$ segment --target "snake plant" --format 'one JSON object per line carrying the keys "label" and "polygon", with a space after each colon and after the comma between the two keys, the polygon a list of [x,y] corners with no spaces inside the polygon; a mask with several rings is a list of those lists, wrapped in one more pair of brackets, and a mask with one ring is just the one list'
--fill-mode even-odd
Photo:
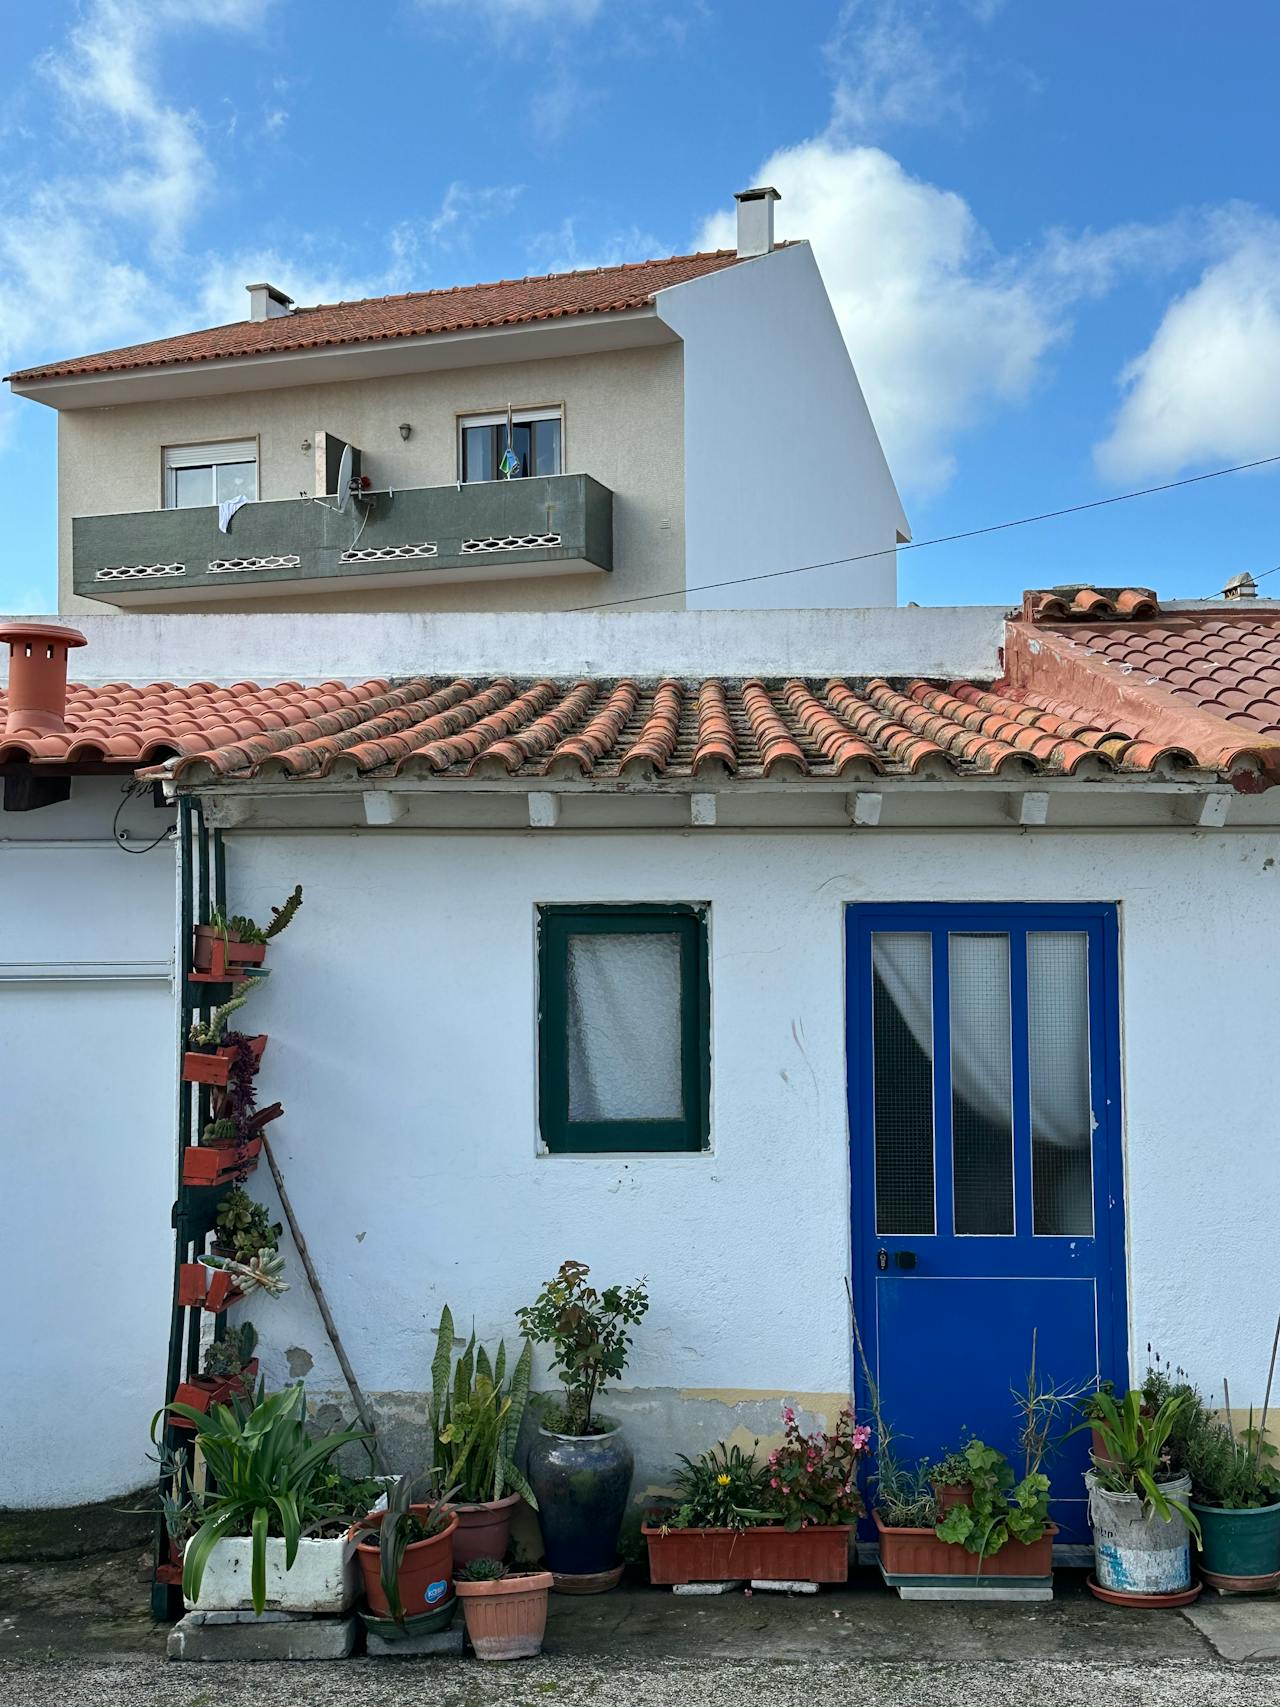
{"label": "snake plant", "polygon": [[447,1304],[440,1317],[431,1369],[432,1389],[427,1417],[435,1452],[434,1467],[442,1485],[458,1489],[458,1497],[467,1504],[500,1500],[507,1493],[519,1493],[532,1508],[538,1509],[535,1495],[514,1461],[519,1433],[527,1404],[531,1378],[532,1348],[526,1340],[508,1379],[505,1342],[500,1342],[493,1360],[472,1334],[455,1368],[453,1360],[454,1322]]}

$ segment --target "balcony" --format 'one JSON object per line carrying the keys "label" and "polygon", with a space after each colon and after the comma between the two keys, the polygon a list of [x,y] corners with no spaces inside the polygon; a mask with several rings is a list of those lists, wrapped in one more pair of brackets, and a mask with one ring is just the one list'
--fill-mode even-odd
{"label": "balcony", "polygon": [[336,499],[299,498],[248,504],[235,514],[228,535],[217,530],[217,508],[191,508],[79,517],[73,520],[73,584],[76,595],[118,606],[168,605],[359,590],[611,571],[613,562],[613,493],[589,476],[578,474],[377,493],[339,513]]}

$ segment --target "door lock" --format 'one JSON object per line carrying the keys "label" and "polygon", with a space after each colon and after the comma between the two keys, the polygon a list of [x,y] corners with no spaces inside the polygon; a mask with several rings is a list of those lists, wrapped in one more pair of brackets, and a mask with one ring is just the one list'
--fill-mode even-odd
{"label": "door lock", "polygon": [[883,1247],[878,1250],[876,1261],[877,1267],[880,1271],[886,1271],[889,1266],[889,1252]]}
{"label": "door lock", "polygon": [[915,1270],[917,1262],[916,1255],[913,1251],[901,1250],[895,1253],[894,1259],[897,1267],[905,1272]]}

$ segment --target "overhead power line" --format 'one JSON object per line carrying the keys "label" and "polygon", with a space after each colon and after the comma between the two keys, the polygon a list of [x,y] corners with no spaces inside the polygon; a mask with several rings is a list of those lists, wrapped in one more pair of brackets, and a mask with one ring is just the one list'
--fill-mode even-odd
{"label": "overhead power line", "polygon": [[1115,505],[1135,499],[1171,491],[1233,474],[1280,463],[1280,452],[1266,457],[1145,488],[948,534],[823,561],[712,582],[600,601],[594,604],[568,608],[572,612],[586,612],[786,577],[825,568],[862,562],[898,553],[958,542]]}

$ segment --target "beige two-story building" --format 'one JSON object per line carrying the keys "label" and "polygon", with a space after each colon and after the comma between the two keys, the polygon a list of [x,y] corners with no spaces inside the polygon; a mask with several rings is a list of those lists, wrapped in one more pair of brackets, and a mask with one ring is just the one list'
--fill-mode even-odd
{"label": "beige two-story building", "polygon": [[881,605],[896,601],[896,547],[908,524],[812,252],[806,243],[774,244],[772,189],[741,194],[737,248],[586,271],[300,309],[271,284],[249,285],[250,319],[10,374],[11,389],[59,411],[59,608],[66,613],[141,607],[158,610],[631,609]]}

